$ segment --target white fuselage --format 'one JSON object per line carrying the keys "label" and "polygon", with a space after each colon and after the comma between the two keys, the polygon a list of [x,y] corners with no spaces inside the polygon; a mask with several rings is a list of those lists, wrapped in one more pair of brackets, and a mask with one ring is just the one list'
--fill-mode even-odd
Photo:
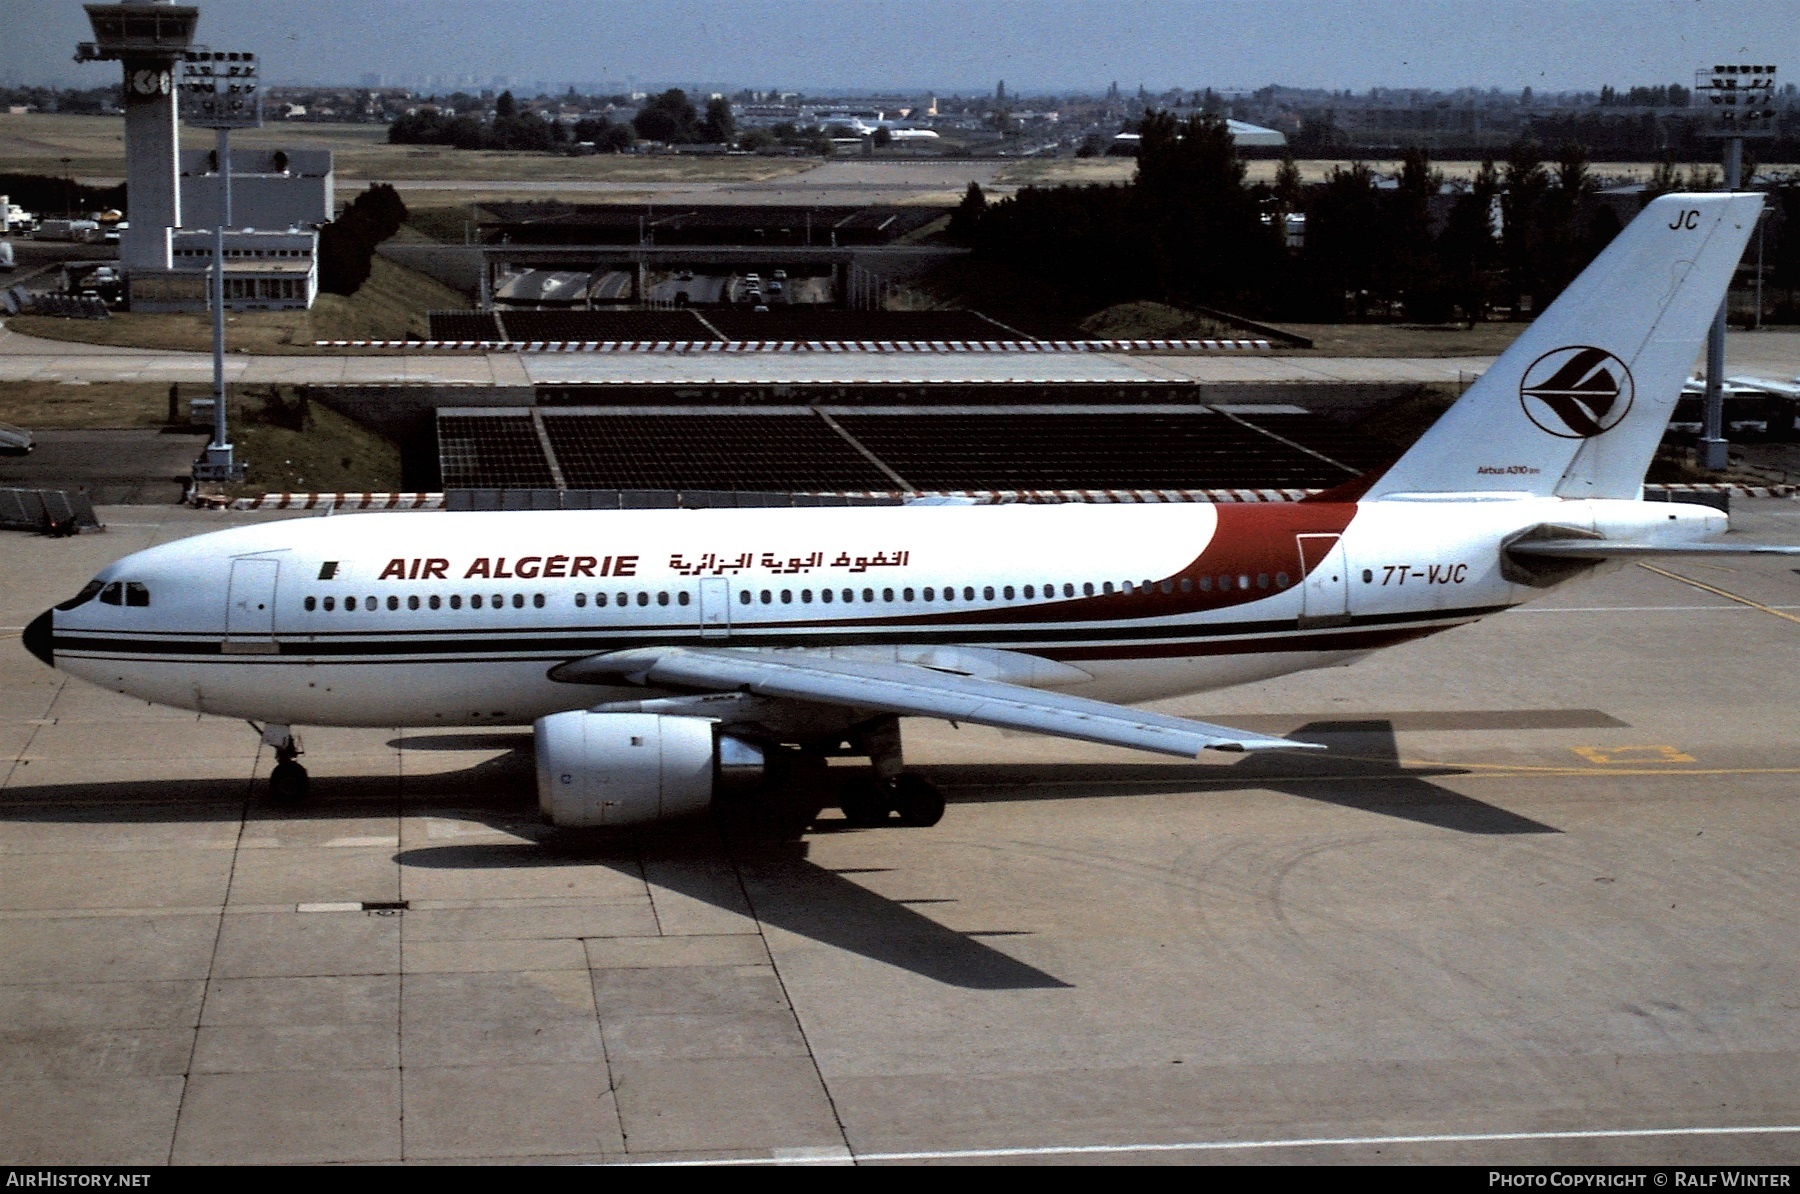
{"label": "white fuselage", "polygon": [[[96,581],[121,586],[54,614],[55,666],[121,693],[180,708],[293,725],[524,725],[550,713],[645,695],[644,688],[561,684],[546,675],[557,664],[612,650],[661,645],[824,650],[851,657],[897,660],[1123,703],[1174,696],[1347,661],[1376,648],[1462,624],[1541,593],[1502,576],[1501,543],[1508,536],[1544,522],[1641,540],[1696,542],[1724,531],[1723,516],[1700,507],[1615,501],[1444,500],[1213,506],[1204,504],[853,508],[354,515],[296,520],[207,534],[137,553],[106,568]],[[118,596],[138,584],[139,605]]]}

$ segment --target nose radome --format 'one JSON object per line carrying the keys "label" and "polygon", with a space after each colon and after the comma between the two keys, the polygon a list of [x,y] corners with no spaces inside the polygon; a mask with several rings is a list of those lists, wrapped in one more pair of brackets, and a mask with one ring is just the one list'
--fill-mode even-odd
{"label": "nose radome", "polygon": [[21,640],[26,649],[46,665],[54,668],[53,633],[53,611],[45,611],[29,623],[22,633]]}

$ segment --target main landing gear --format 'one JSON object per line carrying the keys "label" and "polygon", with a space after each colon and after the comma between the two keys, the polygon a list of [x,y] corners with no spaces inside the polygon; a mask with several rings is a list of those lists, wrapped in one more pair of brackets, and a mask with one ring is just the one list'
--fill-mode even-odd
{"label": "main landing gear", "polygon": [[302,752],[299,741],[288,726],[272,724],[257,728],[260,734],[262,743],[274,749],[276,761],[268,780],[271,800],[277,804],[294,804],[306,800],[310,784],[307,770],[295,760]]}
{"label": "main landing gear", "polygon": [[899,825],[911,827],[928,827],[937,824],[945,812],[946,803],[944,795],[936,785],[916,773],[906,772],[889,781],[853,781],[841,796],[840,805],[847,821],[852,827],[867,828],[890,824],[890,818],[896,818]]}
{"label": "main landing gear", "polygon": [[874,775],[873,780],[853,780],[845,787],[839,802],[847,822],[854,827],[876,827],[889,823],[892,816],[904,827],[928,827],[937,824],[945,812],[945,799],[940,789],[921,775],[904,770],[898,719],[888,716],[866,726],[855,736],[854,743],[870,758]]}

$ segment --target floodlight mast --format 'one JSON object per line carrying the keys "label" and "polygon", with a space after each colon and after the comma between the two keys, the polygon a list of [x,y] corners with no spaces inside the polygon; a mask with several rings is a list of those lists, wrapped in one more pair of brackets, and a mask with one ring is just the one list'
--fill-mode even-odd
{"label": "floodlight mast", "polygon": [[245,477],[245,464],[236,458],[228,434],[224,358],[225,336],[225,270],[224,233],[232,218],[229,133],[232,128],[258,128],[262,122],[257,60],[253,53],[196,50],[185,55],[182,89],[190,101],[189,124],[215,129],[219,202],[215,220],[211,302],[213,320],[214,426],[212,440],[194,467],[194,481],[237,482]]}
{"label": "floodlight mast", "polygon": [[[1728,64],[1713,66],[1711,72],[1696,72],[1696,95],[1702,96],[1710,114],[1708,136],[1723,139],[1724,188],[1731,192],[1741,188],[1743,140],[1747,136],[1774,136],[1774,101],[1776,66],[1769,64]],[[1716,472],[1726,470],[1729,461],[1728,442],[1724,437],[1723,392],[1725,341],[1729,296],[1729,286],[1708,335],[1703,427],[1696,462],[1700,468]]]}

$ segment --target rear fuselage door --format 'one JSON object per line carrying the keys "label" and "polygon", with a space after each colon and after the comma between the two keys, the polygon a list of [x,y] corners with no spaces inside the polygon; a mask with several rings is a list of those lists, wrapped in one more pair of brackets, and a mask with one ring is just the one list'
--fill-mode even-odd
{"label": "rear fuselage door", "polygon": [[223,648],[226,653],[273,654],[277,650],[274,629],[275,608],[279,563],[274,559],[242,558],[232,560],[226,611],[226,631]]}
{"label": "rear fuselage door", "polygon": [[1348,576],[1344,549],[1337,534],[1300,534],[1297,539],[1304,579],[1302,583],[1303,607],[1300,623],[1303,627],[1337,625],[1348,621]]}
{"label": "rear fuselage door", "polygon": [[701,638],[728,638],[730,628],[729,585],[725,577],[714,578],[702,578],[699,582],[699,610]]}

